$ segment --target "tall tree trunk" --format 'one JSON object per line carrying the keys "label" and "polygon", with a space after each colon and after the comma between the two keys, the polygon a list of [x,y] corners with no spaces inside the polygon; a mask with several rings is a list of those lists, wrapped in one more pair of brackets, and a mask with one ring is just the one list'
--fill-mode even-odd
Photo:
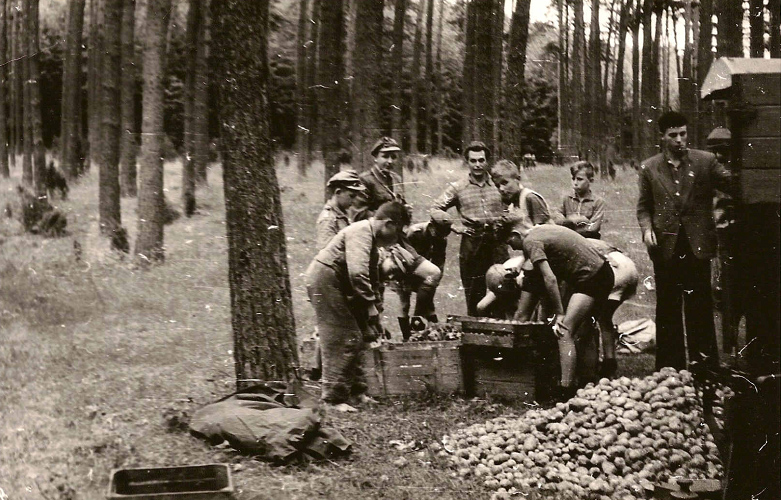
{"label": "tall tree trunk", "polygon": [[632,107],[632,139],[633,157],[638,158],[642,156],[641,143],[643,134],[641,120],[642,119],[641,106],[640,61],[640,27],[642,19],[642,4],[643,0],[638,0],[634,8],[632,31],[632,70],[633,74],[632,83],[633,94]]}
{"label": "tall tree trunk", "polygon": [[83,150],[82,145],[81,85],[82,81],[82,35],[84,19],[85,0],[74,0],[69,2],[68,21],[62,93],[61,128],[60,143],[61,167],[67,177],[74,178],[80,174],[82,166],[81,155]]}
{"label": "tall tree trunk", "polygon": [[600,101],[601,97],[601,67],[600,62],[601,58],[600,41],[600,15],[599,0],[592,0],[589,42],[589,53],[586,61],[587,81],[586,96],[587,122],[583,124],[583,129],[588,132],[588,139],[589,159],[598,159],[602,142],[602,125]]}
{"label": "tall tree trunk", "polygon": [[435,0],[429,0],[427,5],[426,26],[426,45],[425,49],[426,53],[425,71],[424,108],[424,123],[425,123],[422,148],[425,152],[432,153],[434,141],[433,124],[433,72],[433,27],[434,5]]}
{"label": "tall tree trunk", "polygon": [[618,27],[615,22],[616,8],[616,4],[618,0],[614,0],[611,4],[608,25],[608,31],[606,43],[601,51],[600,57],[604,62],[603,77],[601,89],[602,89],[600,108],[603,116],[603,129],[607,126],[608,106],[608,101],[607,96],[609,91],[611,62],[612,46],[612,38]]}
{"label": "tall tree trunk", "polygon": [[321,132],[318,126],[318,106],[317,99],[318,93],[316,92],[318,51],[320,46],[320,26],[321,22],[320,13],[320,7],[322,0],[312,0],[312,13],[311,17],[313,21],[311,25],[311,50],[307,51],[306,88],[306,98],[308,105],[306,110],[307,116],[306,121],[309,125],[306,144],[306,164],[308,165],[312,162],[313,153],[320,144]]}
{"label": "tall tree trunk", "polygon": [[[225,55],[219,58],[220,106],[227,229],[229,252],[229,274],[235,366],[238,387],[247,386],[252,379],[271,380],[291,380],[294,376],[298,361],[295,331],[280,194],[273,161],[266,99],[268,71],[266,59],[268,27],[268,0],[228,0],[215,3],[215,52]],[[257,196],[257,186],[264,186],[264,196]],[[324,14],[328,14],[328,6],[333,0],[323,2]],[[324,26],[324,41],[333,34]],[[248,50],[235,50],[238,46]]]}
{"label": "tall tree trunk", "polygon": [[137,132],[135,110],[136,80],[136,70],[134,42],[136,0],[123,0],[121,28],[121,120],[120,159],[120,190],[122,195],[132,197],[137,196],[137,169],[136,165],[137,147]]}
{"label": "tall tree trunk", "polygon": [[89,153],[89,164],[99,166],[102,156],[101,150],[102,130],[102,109],[103,103],[102,90],[103,52],[103,5],[106,0],[91,0],[90,7],[90,19],[88,63],[88,129]]}
{"label": "tall tree trunk", "polygon": [[187,72],[185,81],[184,106],[184,157],[182,163],[182,203],[185,214],[188,218],[193,214],[195,207],[196,176],[195,171],[195,129],[194,118],[197,56],[198,44],[198,33],[202,21],[201,17],[200,0],[190,0],[187,17],[186,36],[187,64]]}
{"label": "tall tree trunk", "polygon": [[410,153],[417,154],[419,150],[419,122],[420,100],[420,71],[422,46],[423,16],[426,2],[431,0],[419,0],[417,8],[416,24],[413,47],[413,58],[411,74],[411,79],[412,95],[410,113]]}
{"label": "tall tree trunk", "polygon": [[[201,13],[201,21],[197,35],[196,52],[193,122],[194,130],[193,138],[194,166],[196,182],[200,185],[208,185],[208,162],[210,137],[209,132],[209,91],[211,78],[209,69],[210,45],[210,0],[203,0],[197,3]],[[194,201],[192,206],[186,208],[190,211],[195,210]]]}
{"label": "tall tree trunk", "polygon": [[613,132],[618,141],[619,146],[623,149],[623,116],[625,107],[624,86],[624,64],[628,23],[629,21],[630,3],[634,0],[630,0],[622,3],[619,18],[619,25],[617,33],[618,52],[617,55],[610,107],[613,118]]}
{"label": "tall tree trunk", "polygon": [[507,49],[506,106],[506,137],[508,145],[506,155],[517,164],[521,164],[522,157],[524,105],[525,87],[525,68],[531,0],[519,0],[516,4],[511,20],[509,41]]}
{"label": "tall tree trunk", "polygon": [[353,108],[353,141],[359,150],[352,156],[359,166],[359,170],[364,170],[369,164],[371,146],[380,134],[379,98],[382,63],[382,48],[383,12],[384,0],[360,0],[357,5],[356,20],[356,46],[360,47],[353,55],[354,71],[352,104]]}
{"label": "tall tree trunk", "polygon": [[718,57],[743,57],[743,33],[742,29],[743,19],[743,9],[742,2],[733,0],[715,0],[719,3],[716,10],[718,17]]}
{"label": "tall tree trunk", "polygon": [[559,122],[558,131],[558,152],[563,156],[568,156],[570,143],[569,140],[569,110],[570,102],[568,88],[569,84],[568,65],[568,46],[567,42],[569,32],[568,11],[565,0],[557,0],[559,53],[558,64],[558,118]]}
{"label": "tall tree trunk", "polygon": [[574,25],[572,59],[571,60],[573,65],[571,83],[570,87],[572,92],[572,111],[575,118],[574,123],[575,128],[574,133],[574,138],[578,153],[579,159],[583,154],[583,117],[588,118],[587,111],[584,106],[584,83],[586,75],[585,70],[585,31],[583,5],[583,0],[574,0],[573,12],[574,16]]}
{"label": "tall tree trunk", "polygon": [[697,92],[696,79],[694,75],[694,70],[695,66],[693,58],[694,49],[693,44],[693,35],[692,31],[693,11],[691,1],[687,1],[684,6],[684,45],[681,77],[679,83],[680,108],[682,113],[691,119],[691,130],[689,131],[693,143],[697,137],[694,127],[695,128],[697,105]]}
{"label": "tall tree trunk", "polygon": [[99,202],[100,224],[102,233],[108,235],[121,224],[119,175],[120,109],[116,106],[120,100],[121,50],[120,35],[122,11],[122,0],[104,0],[103,48],[101,80],[101,97],[102,101],[99,179]]}
{"label": "tall tree trunk", "polygon": [[[138,235],[136,240],[135,255],[143,262],[151,263],[160,262],[164,259],[164,228],[163,217],[165,202],[163,191],[164,183],[162,152],[164,97],[163,81],[165,69],[165,51],[168,28],[168,13],[171,7],[171,0],[147,0],[145,46],[143,58],[143,89],[142,134],[139,168],[138,216]],[[225,50],[226,57],[233,50],[242,45],[237,44],[230,50]]]}
{"label": "tall tree trunk", "polygon": [[[22,160],[23,166],[23,184],[34,188],[33,146],[32,131],[31,83],[30,57],[23,57],[23,156]],[[29,17],[30,16],[29,5],[30,0],[22,0],[20,16],[22,20],[20,30],[22,34],[21,39],[20,54],[30,54],[29,49],[31,37]]]}
{"label": "tall tree trunk", "polygon": [[306,73],[307,67],[307,57],[308,51],[315,50],[311,45],[310,39],[307,35],[308,31],[309,7],[309,0],[299,0],[299,13],[297,33],[296,84],[296,146],[298,165],[298,172],[301,177],[305,177],[309,165],[307,136],[310,132],[311,126],[306,120],[308,115],[306,109],[308,105],[306,87],[307,77]]}
{"label": "tall tree trunk", "polygon": [[347,147],[344,139],[349,125],[346,119],[347,111],[345,104],[346,90],[344,79],[345,74],[344,57],[346,40],[342,0],[320,0],[320,33],[319,60],[317,69],[318,105],[318,121],[321,134],[321,144],[324,160],[324,182],[340,170],[338,156]]}
{"label": "tall tree trunk", "polygon": [[407,5],[407,0],[396,0],[394,11],[394,19],[392,41],[391,61],[390,63],[393,69],[393,74],[397,76],[392,83],[391,124],[391,134],[399,140],[403,140],[403,134],[406,127],[402,127],[403,80],[401,76],[403,73],[403,49],[405,16]]}
{"label": "tall tree trunk", "polygon": [[769,40],[770,56],[772,58],[781,58],[781,0],[769,0],[768,9],[770,14],[769,31],[770,36]]}
{"label": "tall tree trunk", "polygon": [[443,21],[445,14],[445,0],[439,0],[439,12],[437,32],[437,49],[435,67],[435,74],[436,82],[435,87],[437,107],[436,116],[436,152],[441,153],[443,149],[443,131],[444,123],[443,119],[445,115],[444,104],[444,88],[442,74],[441,53],[442,43]]}
{"label": "tall tree trunk", "polygon": [[670,105],[670,83],[669,79],[670,69],[670,49],[669,44],[670,38],[669,34],[670,22],[670,9],[673,7],[666,6],[662,12],[664,19],[664,32],[661,49],[663,51],[661,64],[662,70],[662,94],[661,99],[662,109],[669,109]]}
{"label": "tall tree trunk", "polygon": [[9,120],[9,146],[8,150],[10,157],[10,168],[15,169],[18,144],[17,124],[19,118],[17,112],[17,81],[19,80],[18,69],[19,64],[16,60],[17,35],[16,31],[17,17],[15,8],[16,4],[16,0],[9,0],[7,4],[6,14],[9,34],[7,45],[7,59],[9,63],[7,66],[9,102],[8,112]]}
{"label": "tall tree trunk", "polygon": [[[6,84],[6,68],[4,64],[0,69],[0,177],[6,178],[10,177],[10,173],[8,160],[7,139],[7,127],[6,100],[5,94]],[[0,58],[5,59],[6,55],[7,23],[6,14],[6,0],[0,0]]]}
{"label": "tall tree trunk", "polygon": [[465,12],[464,35],[465,39],[464,56],[464,61],[462,73],[463,126],[461,142],[465,145],[475,137],[476,132],[475,127],[475,102],[476,70],[475,66],[476,54],[476,47],[475,43],[476,33],[477,10],[475,6],[474,2],[465,2]]}
{"label": "tall tree trunk", "polygon": [[658,99],[658,95],[654,98],[655,85],[654,80],[658,78],[658,58],[654,59],[654,46],[652,34],[653,8],[654,0],[645,0],[642,19],[643,33],[642,66],[641,101],[641,125],[642,129],[641,146],[643,150],[643,159],[656,153],[656,141],[653,132],[655,113],[653,107]]}
{"label": "tall tree trunk", "polygon": [[28,0],[27,6],[28,42],[29,75],[30,107],[30,116],[34,181],[36,191],[39,196],[46,196],[45,173],[46,166],[45,149],[43,141],[43,130],[41,112],[40,75],[39,64],[40,55],[39,32],[39,0]]}
{"label": "tall tree trunk", "polygon": [[764,9],[763,0],[749,0],[749,13],[750,35],[750,57],[755,58],[764,58]]}
{"label": "tall tree trunk", "polygon": [[496,157],[503,157],[501,138],[501,111],[503,103],[503,87],[502,83],[503,65],[504,0],[494,0],[491,11],[490,24],[492,29],[491,33],[490,44],[492,85],[491,90],[493,95],[489,102],[491,113],[490,120],[485,123],[490,126],[490,134],[484,137],[492,137],[489,146]]}
{"label": "tall tree trunk", "polygon": [[[14,51],[13,55],[15,79],[14,83],[15,93],[15,104],[14,108],[15,120],[15,157],[23,156],[24,147],[25,127],[25,83],[27,70],[26,67],[26,58],[22,58],[22,54],[26,53],[25,44],[24,17],[22,0],[16,0],[12,6],[14,14],[14,35],[11,39]],[[28,163],[28,173],[29,177],[27,183],[31,183],[31,163]],[[24,161],[22,158],[23,170],[24,173]]]}
{"label": "tall tree trunk", "polygon": [[[700,0],[699,13],[700,22],[699,39],[697,46],[697,60],[698,64],[695,67],[695,73],[698,89],[700,89],[710,67],[713,59],[713,45],[712,41],[713,37],[712,33],[713,29],[712,19],[713,13],[713,0]],[[702,102],[698,100],[699,112],[697,117],[698,129],[697,144],[704,145],[708,134],[715,127],[713,112],[713,102]]]}

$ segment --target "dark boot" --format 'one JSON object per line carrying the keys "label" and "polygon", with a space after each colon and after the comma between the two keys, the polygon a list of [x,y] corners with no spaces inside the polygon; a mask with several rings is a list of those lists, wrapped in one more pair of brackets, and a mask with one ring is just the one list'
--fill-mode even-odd
{"label": "dark boot", "polygon": [[397,317],[402,336],[403,341],[406,342],[408,341],[411,334],[410,321],[410,317]]}
{"label": "dark boot", "polygon": [[610,379],[614,378],[617,370],[617,362],[615,358],[607,358],[602,361],[599,372],[600,378],[606,378]]}

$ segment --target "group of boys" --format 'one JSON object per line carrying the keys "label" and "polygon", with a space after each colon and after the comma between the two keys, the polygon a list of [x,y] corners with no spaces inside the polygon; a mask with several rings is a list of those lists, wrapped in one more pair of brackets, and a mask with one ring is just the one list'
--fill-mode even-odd
{"label": "group of boys", "polygon": [[[318,253],[307,271],[307,289],[315,311],[322,358],[322,400],[343,409],[354,409],[346,403],[368,401],[359,356],[367,342],[373,342],[387,333],[380,320],[385,280],[396,280],[402,304],[401,329],[405,341],[409,335],[410,291],[417,293],[414,315],[436,322],[433,297],[443,273],[448,233],[454,230],[448,210],[455,207],[462,224],[459,263],[468,315],[549,321],[558,338],[561,366],[560,397],[567,400],[585,380],[576,380],[580,363],[596,363],[598,352],[581,350],[574,341],[597,323],[601,330],[602,360],[599,374],[610,377],[616,373],[616,330],[611,318],[620,304],[634,294],[638,277],[634,263],[614,246],[600,240],[606,203],[589,190],[595,169],[586,161],[571,165],[572,193],[565,196],[559,209],[551,210],[542,196],[521,184],[519,167],[504,159],[491,166],[489,149],[481,142],[470,143],[463,151],[469,171],[465,179],[450,183],[431,206],[429,221],[411,225],[411,210],[405,199],[402,180],[392,169],[402,150],[394,139],[383,136],[371,151],[375,164],[361,174],[343,170],[327,182],[332,195],[317,220]],[[722,168],[711,154],[685,148],[685,118],[675,112],[661,116],[662,153],[642,163],[637,216],[656,272],[658,340],[657,366],[686,367],[680,301],[686,302],[689,359],[716,355],[708,284],[701,264],[711,252],[708,220],[691,206],[702,201],[687,195],[696,179],[699,189],[704,178],[708,194],[726,182]],[[511,250],[522,252],[511,260]]]}

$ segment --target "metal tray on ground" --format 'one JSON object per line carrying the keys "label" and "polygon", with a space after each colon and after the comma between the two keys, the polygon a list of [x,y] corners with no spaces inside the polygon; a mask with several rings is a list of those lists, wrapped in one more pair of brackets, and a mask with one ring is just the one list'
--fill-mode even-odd
{"label": "metal tray on ground", "polygon": [[108,489],[107,499],[112,500],[122,499],[143,500],[218,500],[234,498],[234,487],[229,467],[225,464],[207,464],[201,465],[150,468],[116,469],[111,472]]}

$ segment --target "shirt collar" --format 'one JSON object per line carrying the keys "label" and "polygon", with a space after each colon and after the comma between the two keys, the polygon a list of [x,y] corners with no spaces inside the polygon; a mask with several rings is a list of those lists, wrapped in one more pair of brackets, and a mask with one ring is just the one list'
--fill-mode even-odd
{"label": "shirt collar", "polygon": [[576,194],[574,192],[570,194],[569,195],[570,198],[577,201],[593,201],[594,199],[592,191],[589,188],[589,190],[582,198],[578,198]]}
{"label": "shirt collar", "polygon": [[490,175],[486,173],[484,177],[484,181],[481,183],[476,180],[473,176],[471,172],[468,174],[468,178],[469,182],[480,187],[484,187],[486,185],[493,185]]}
{"label": "shirt collar", "polygon": [[372,171],[375,176],[376,177],[381,180],[387,181],[391,181],[392,179],[392,175],[391,177],[390,171],[384,172],[376,165],[372,166]]}
{"label": "shirt collar", "polygon": [[330,208],[335,213],[337,217],[341,217],[348,218],[348,217],[345,211],[341,210],[336,204],[332,203],[332,200],[329,199],[326,203],[326,207]]}

